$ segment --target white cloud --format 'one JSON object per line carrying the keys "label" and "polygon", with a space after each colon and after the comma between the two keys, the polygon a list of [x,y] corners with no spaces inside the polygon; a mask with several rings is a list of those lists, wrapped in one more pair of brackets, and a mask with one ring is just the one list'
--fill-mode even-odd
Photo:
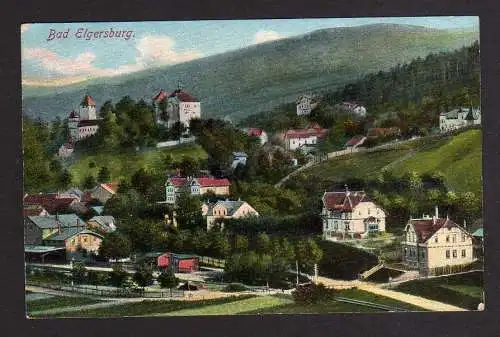
{"label": "white cloud", "polygon": [[22,24],[21,27],[21,34],[25,32],[30,28],[31,24]]}
{"label": "white cloud", "polygon": [[259,31],[255,34],[253,43],[256,44],[277,40],[285,38],[277,32],[275,31]]}
{"label": "white cloud", "polygon": [[[22,52],[23,59],[35,61],[39,63],[40,67],[47,71],[57,74],[61,80],[65,77],[70,76],[77,76],[83,80],[95,77],[106,77],[129,73],[138,71],[152,67],[181,63],[201,57],[203,55],[196,51],[189,51],[179,52],[174,49],[175,40],[167,36],[145,36],[139,40],[136,46],[137,51],[135,63],[120,66],[116,68],[99,68],[92,65],[96,58],[95,54],[91,52],[85,52],[75,57],[63,57],[48,49],[44,48],[24,48]],[[33,84],[33,77],[28,81]]]}

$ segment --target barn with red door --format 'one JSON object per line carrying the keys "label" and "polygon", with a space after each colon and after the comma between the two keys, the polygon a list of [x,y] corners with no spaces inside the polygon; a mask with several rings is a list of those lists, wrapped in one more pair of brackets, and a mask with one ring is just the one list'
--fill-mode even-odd
{"label": "barn with red door", "polygon": [[174,267],[174,272],[181,273],[188,273],[200,270],[199,269],[199,260],[198,256],[185,254],[164,253],[157,258],[157,264],[159,268],[168,268],[172,263],[173,269]]}

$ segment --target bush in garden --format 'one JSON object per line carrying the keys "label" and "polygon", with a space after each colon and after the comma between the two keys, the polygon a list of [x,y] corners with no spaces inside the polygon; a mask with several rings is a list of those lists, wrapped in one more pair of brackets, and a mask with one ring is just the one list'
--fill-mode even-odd
{"label": "bush in garden", "polygon": [[311,304],[331,301],[334,299],[336,292],[334,289],[327,288],[323,283],[316,284],[312,283],[307,283],[309,284],[299,285],[292,293],[293,298],[296,303]]}

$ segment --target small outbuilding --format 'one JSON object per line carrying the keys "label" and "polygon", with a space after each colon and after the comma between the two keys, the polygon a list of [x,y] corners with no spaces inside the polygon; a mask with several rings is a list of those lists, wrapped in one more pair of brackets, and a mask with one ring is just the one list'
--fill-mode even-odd
{"label": "small outbuilding", "polygon": [[157,258],[157,264],[159,268],[167,268],[172,265],[174,269],[174,272],[179,273],[190,273],[199,270],[199,257],[195,255],[184,254],[164,253]]}

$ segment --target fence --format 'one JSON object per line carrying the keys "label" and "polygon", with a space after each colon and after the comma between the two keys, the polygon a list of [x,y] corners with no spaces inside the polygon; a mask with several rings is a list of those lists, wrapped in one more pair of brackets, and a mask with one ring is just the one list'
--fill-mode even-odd
{"label": "fence", "polygon": [[181,298],[185,296],[185,291],[175,289],[164,291],[145,291],[141,289],[132,289],[128,288],[122,289],[117,288],[115,289],[103,289],[78,286],[79,285],[50,284],[28,281],[27,286],[36,286],[61,291],[76,293],[101,297],[146,298]]}
{"label": "fence", "polygon": [[199,259],[200,265],[211,266],[219,268],[224,268],[225,264],[225,260],[221,259],[212,258],[212,257],[203,256],[199,256]]}
{"label": "fence", "polygon": [[192,143],[197,139],[193,136],[194,137],[184,138],[182,137],[177,140],[162,142],[157,143],[156,146],[158,148],[171,147],[179,145],[179,144]]}

